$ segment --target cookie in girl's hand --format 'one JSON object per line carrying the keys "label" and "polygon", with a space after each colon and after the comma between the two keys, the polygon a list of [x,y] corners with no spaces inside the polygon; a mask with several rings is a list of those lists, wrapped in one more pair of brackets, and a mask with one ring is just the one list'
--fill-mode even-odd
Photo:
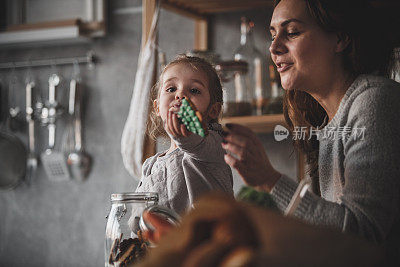
{"label": "cookie in girl's hand", "polygon": [[204,137],[208,134],[207,129],[204,125],[203,119],[201,113],[197,111],[193,103],[187,98],[183,98],[178,115],[178,117],[181,123],[185,125],[187,130],[196,134],[201,135],[199,136]]}

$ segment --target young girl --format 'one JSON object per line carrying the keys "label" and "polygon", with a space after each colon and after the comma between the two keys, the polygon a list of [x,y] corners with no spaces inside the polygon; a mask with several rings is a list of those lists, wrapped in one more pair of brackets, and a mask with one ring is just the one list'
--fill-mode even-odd
{"label": "young girl", "polygon": [[[221,146],[222,138],[220,134],[222,129],[218,122],[218,117],[221,111],[222,99],[222,87],[218,76],[211,64],[197,57],[178,56],[175,60],[168,64],[161,73],[160,78],[155,87],[155,98],[153,102],[154,109],[152,117],[153,128],[151,132],[152,137],[162,126],[170,138],[171,144],[168,150],[157,154],[147,159],[143,165],[143,175],[135,192],[157,192],[159,196],[159,204],[169,208],[180,214],[187,210],[200,195],[207,192],[217,190],[233,194],[233,181],[231,169],[224,161],[225,152]],[[183,98],[188,98],[202,115],[204,121],[208,128],[208,133],[204,138],[186,130],[185,126],[179,122],[177,114]]]}

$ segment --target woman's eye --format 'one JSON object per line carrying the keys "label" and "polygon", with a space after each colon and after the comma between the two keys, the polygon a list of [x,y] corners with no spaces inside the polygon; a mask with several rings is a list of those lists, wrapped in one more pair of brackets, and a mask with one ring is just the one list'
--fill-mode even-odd
{"label": "woman's eye", "polygon": [[170,87],[165,90],[168,92],[172,92],[176,91],[176,88],[174,87]]}
{"label": "woman's eye", "polygon": [[196,88],[192,88],[191,90],[190,88],[190,92],[194,94],[200,94],[201,93],[199,89]]}
{"label": "woman's eye", "polygon": [[295,37],[299,35],[301,33],[297,32],[291,32],[286,34],[290,37]]}

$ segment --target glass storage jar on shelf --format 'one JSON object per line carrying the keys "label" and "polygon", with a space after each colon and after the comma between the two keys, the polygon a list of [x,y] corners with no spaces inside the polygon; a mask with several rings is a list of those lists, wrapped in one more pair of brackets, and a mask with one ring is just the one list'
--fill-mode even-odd
{"label": "glass storage jar on shelf", "polygon": [[271,82],[271,95],[270,100],[265,110],[265,114],[282,114],[283,112],[283,98],[284,90],[281,86],[279,75],[273,63],[272,62],[269,66],[269,70]]}
{"label": "glass storage jar on shelf", "polygon": [[247,116],[252,114],[251,98],[248,91],[247,82],[247,78],[248,66],[247,62],[243,61],[221,61],[214,66],[219,75],[221,79],[223,88],[223,102],[224,102],[222,111],[224,117],[239,116]]}
{"label": "glass storage jar on shelf", "polygon": [[147,242],[144,241],[141,235],[141,229],[139,225],[141,215],[144,210],[157,204],[158,202],[158,193],[120,193],[120,194],[111,194],[111,202],[112,204],[110,212],[107,218],[105,242],[105,266],[126,266],[138,260],[144,256],[147,248]]}
{"label": "glass storage jar on shelf", "polygon": [[246,82],[246,86],[249,91],[249,95],[254,115],[261,115],[266,113],[266,109],[270,95],[270,89],[267,81],[268,79],[268,68],[266,64],[265,56],[256,48],[253,35],[253,31],[254,23],[245,17],[241,17],[241,33],[240,46],[236,50],[234,54],[234,59],[248,62],[248,73]]}
{"label": "glass storage jar on shelf", "polygon": [[211,64],[215,64],[220,61],[220,55],[210,50],[192,50],[190,51],[186,51],[186,56],[197,57],[201,58],[205,60]]}

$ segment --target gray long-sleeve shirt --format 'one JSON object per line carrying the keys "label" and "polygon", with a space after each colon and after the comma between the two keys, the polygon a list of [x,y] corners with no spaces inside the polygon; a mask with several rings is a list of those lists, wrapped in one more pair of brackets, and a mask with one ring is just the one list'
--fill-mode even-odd
{"label": "gray long-sleeve shirt", "polygon": [[190,208],[195,200],[204,193],[217,190],[233,194],[233,179],[230,167],[225,163],[224,158],[225,151],[221,147],[222,138],[217,130],[221,129],[220,125],[214,123],[212,126],[214,130],[210,130],[208,135],[204,138],[196,134],[192,134],[187,137],[180,137],[174,139],[178,147],[172,153],[161,152],[147,159],[143,165],[143,175],[135,192],[157,192],[159,195],[159,204],[175,211],[180,214]]}
{"label": "gray long-sleeve shirt", "polygon": [[[319,181],[321,192],[321,198],[308,191],[295,212],[295,216],[316,225],[329,226],[340,229],[344,232],[356,234],[374,242],[384,243],[393,254],[400,255],[400,227],[399,216],[400,200],[399,196],[400,186],[400,116],[399,112],[400,100],[400,84],[382,77],[370,75],[360,75],[351,85],[342,99],[339,107],[333,119],[323,128],[319,138]],[[298,184],[283,174],[272,190],[271,194],[282,211],[288,206]]]}

